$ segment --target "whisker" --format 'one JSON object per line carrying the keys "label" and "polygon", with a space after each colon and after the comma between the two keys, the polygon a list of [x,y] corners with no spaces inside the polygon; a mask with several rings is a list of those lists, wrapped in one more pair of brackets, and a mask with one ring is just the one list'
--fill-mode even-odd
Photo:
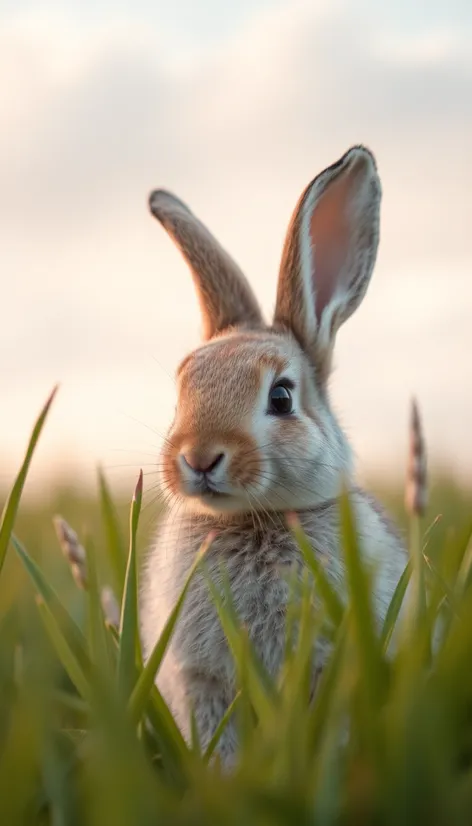
{"label": "whisker", "polygon": [[[153,452],[137,450],[133,449],[121,448],[110,448],[110,452],[124,452],[130,454],[137,454],[151,456],[157,455]],[[155,446],[151,445],[151,447],[155,447],[158,452],[160,450],[160,446]]]}
{"label": "whisker", "polygon": [[176,382],[174,377],[169,372],[155,356],[151,354],[151,357],[166,375],[170,380],[174,387],[175,387]]}
{"label": "whisker", "polygon": [[279,525],[276,522],[272,514],[262,504],[259,497],[261,494],[266,499],[268,498],[263,495],[265,494],[258,493],[260,494],[253,494],[254,497],[262,512],[266,517],[268,519],[272,522],[273,527],[277,530],[279,529]]}
{"label": "whisker", "polygon": [[318,489],[310,487],[294,480],[290,487],[280,481],[280,479],[276,476],[272,476],[265,472],[258,473],[258,478],[266,481],[275,486],[283,488],[288,494],[295,495],[295,489],[300,489],[317,497],[321,496],[321,491]]}
{"label": "whisker", "polygon": [[[254,519],[257,519],[259,527],[259,531],[263,533],[264,530],[260,515],[257,508],[253,508],[250,504],[250,512],[252,519],[255,533],[256,532],[255,523]],[[251,498],[251,494],[246,490],[248,496],[249,502]],[[254,498],[256,498],[254,494]],[[257,498],[256,501],[257,504]]]}
{"label": "whisker", "polygon": [[159,431],[142,421],[130,415],[123,411],[120,411],[122,415],[133,421],[138,424],[147,429],[155,435],[157,435],[164,442],[169,445],[175,449],[177,449],[176,447],[168,437],[168,436],[163,434]]}
{"label": "whisker", "polygon": [[132,468],[136,469],[137,467],[141,468],[150,467],[157,468],[156,464],[152,462],[147,463],[135,462],[137,463],[127,463],[111,464],[101,465],[101,468],[105,471],[110,471],[119,469]]}

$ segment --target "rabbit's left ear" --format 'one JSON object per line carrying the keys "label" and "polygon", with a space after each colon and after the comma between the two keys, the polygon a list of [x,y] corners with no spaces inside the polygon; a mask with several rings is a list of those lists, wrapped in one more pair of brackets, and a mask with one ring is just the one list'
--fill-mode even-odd
{"label": "rabbit's left ear", "polygon": [[231,327],[242,326],[258,329],[263,326],[263,319],[257,301],[249,284],[238,266],[207,228],[182,201],[166,190],[154,190],[149,197],[149,204],[151,212],[167,231],[172,238],[190,267],[200,306],[203,324],[203,339],[207,340]]}
{"label": "rabbit's left ear", "polygon": [[313,180],[302,195],[292,217],[285,241],[279,278],[274,325],[292,331],[315,365],[321,381],[325,381],[330,371],[332,349],[337,329],[361,303],[367,289],[373,269],[378,248],[381,187],[373,155],[365,147],[353,147],[336,163],[325,170]]}

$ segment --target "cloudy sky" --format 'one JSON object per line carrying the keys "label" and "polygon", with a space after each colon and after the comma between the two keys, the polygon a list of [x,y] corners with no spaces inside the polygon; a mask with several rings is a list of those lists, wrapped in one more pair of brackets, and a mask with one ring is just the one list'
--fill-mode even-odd
{"label": "cloudy sky", "polygon": [[308,181],[354,143],[364,142],[374,150],[383,182],[382,241],[374,280],[362,307],[339,334],[332,398],[355,447],[361,473],[403,468],[409,398],[416,393],[423,411],[431,458],[465,474],[472,465],[472,239],[472,5],[469,0],[398,0],[379,3],[374,0],[241,0],[232,4],[209,0],[56,0],[3,0],[0,6],[0,248],[1,307],[0,340],[0,481],[9,479],[20,458],[32,422],[52,386],[59,380],[61,387],[35,464],[36,480],[68,467],[89,475],[100,461],[116,482],[125,482],[140,464],[152,463],[174,403],[173,369],[198,339],[200,319],[187,268],[163,231],[147,214],[147,192],[158,184],[173,190],[207,223],[247,272],[268,315],[274,303],[277,270],[285,229],[296,199]]}

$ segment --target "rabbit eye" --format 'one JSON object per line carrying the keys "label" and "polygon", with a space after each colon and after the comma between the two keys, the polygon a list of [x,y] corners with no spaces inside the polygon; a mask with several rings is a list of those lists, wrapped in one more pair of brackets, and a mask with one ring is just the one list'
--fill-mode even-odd
{"label": "rabbit eye", "polygon": [[292,411],[292,396],[288,387],[284,384],[278,384],[271,389],[269,396],[269,411],[271,414],[280,416],[290,414]]}

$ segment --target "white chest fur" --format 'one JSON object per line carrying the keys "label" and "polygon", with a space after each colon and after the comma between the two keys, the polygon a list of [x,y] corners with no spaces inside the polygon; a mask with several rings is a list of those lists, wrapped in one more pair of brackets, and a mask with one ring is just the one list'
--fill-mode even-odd
{"label": "white chest fur", "polygon": [[[280,518],[274,515],[272,522],[268,518],[260,529],[252,521],[237,527],[216,526],[220,530],[206,558],[207,571],[217,584],[221,579],[221,564],[227,574],[238,616],[245,625],[260,658],[270,673],[276,673],[281,663],[285,640],[285,612],[289,591],[286,576],[291,565],[301,566],[300,552]],[[171,704],[179,703],[179,682],[186,673],[200,674],[224,684],[230,693],[234,685],[234,666],[222,628],[202,574],[197,574],[189,592],[158,682]],[[149,655],[181,590],[196,553],[208,533],[215,526],[210,520],[186,516],[175,522],[170,514],[162,524],[157,545],[149,556],[144,576],[142,607],[142,631],[145,656]],[[352,499],[362,527],[361,542],[366,559],[376,565],[378,572],[373,604],[380,621],[383,617],[406,560],[401,543],[378,508],[365,493],[358,491]],[[339,587],[343,579],[337,522],[337,505],[333,503],[319,509],[299,515],[316,553],[323,563],[327,574]]]}

